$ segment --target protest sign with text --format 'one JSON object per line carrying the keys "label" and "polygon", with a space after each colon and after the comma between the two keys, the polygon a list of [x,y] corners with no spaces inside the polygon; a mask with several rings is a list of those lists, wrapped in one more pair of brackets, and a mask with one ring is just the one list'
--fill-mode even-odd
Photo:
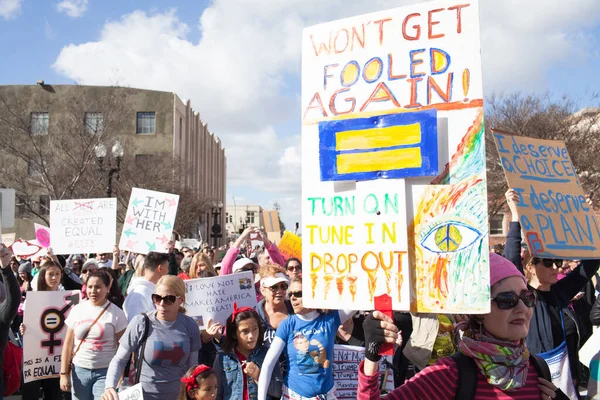
{"label": "protest sign with text", "polygon": [[238,308],[243,306],[254,307],[257,305],[253,271],[247,271],[223,276],[186,280],[186,314],[195,318],[201,327],[206,327],[209,319],[213,321],[218,321],[224,326],[227,319],[233,311],[233,303],[235,302]]}
{"label": "protest sign with text", "polygon": [[133,187],[119,245],[121,250],[127,250],[143,254],[154,252],[166,253],[168,249],[168,244],[171,239],[176,216],[179,199],[178,195],[136,188]]}
{"label": "protest sign with text", "polygon": [[25,383],[32,381],[49,378],[55,378],[59,376],[61,360],[61,353],[67,329],[65,322],[72,307],[80,302],[81,291],[76,290],[70,291],[36,291],[28,292],[23,322],[26,328],[24,338],[24,346],[23,371]]}
{"label": "protest sign with text", "polygon": [[119,396],[119,400],[143,400],[143,392],[141,383],[137,384],[119,392],[118,394]]}
{"label": "protest sign with text", "polygon": [[[361,361],[365,358],[364,353],[365,349],[363,347],[340,345],[335,345],[333,357],[333,371],[335,386],[336,386],[335,395],[337,399],[356,399],[358,386],[358,367]],[[386,376],[384,388],[388,392],[394,389],[393,371],[389,370],[384,360],[391,364],[392,362],[392,356],[382,356],[379,362],[379,373]]]}
{"label": "protest sign with text", "polygon": [[278,246],[279,250],[282,255],[286,260],[290,258],[296,258],[302,261],[302,239],[298,236],[286,230]]}
{"label": "protest sign with text", "polygon": [[594,213],[587,201],[564,142],[559,141],[535,139],[494,131],[493,135],[509,187],[515,190],[519,197],[517,204],[520,224],[532,255],[541,258],[582,259],[600,257],[600,234]]}
{"label": "protest sign with text", "polygon": [[96,253],[111,253],[116,241],[116,222],[117,198],[100,198],[94,199],[60,200],[51,201],[50,208],[50,243],[55,254]]}
{"label": "protest sign with text", "polygon": [[312,308],[386,309],[446,313],[487,313],[490,307],[485,139],[479,19],[479,2],[475,0],[456,2],[444,0],[415,4],[312,26],[304,29],[302,47],[302,171],[303,305]]}

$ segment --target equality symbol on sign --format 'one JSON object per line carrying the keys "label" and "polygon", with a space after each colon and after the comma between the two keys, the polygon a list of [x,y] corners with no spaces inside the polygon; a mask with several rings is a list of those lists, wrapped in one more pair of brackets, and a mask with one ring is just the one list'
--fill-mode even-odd
{"label": "equality symbol on sign", "polygon": [[54,308],[47,309],[42,313],[41,320],[41,327],[44,332],[48,333],[48,339],[41,342],[41,347],[48,347],[49,354],[54,354],[55,348],[61,345],[62,341],[54,336],[59,333],[63,328],[65,324],[65,313],[74,305],[78,304],[79,300],[79,294],[73,294],[65,297],[66,304],[64,305],[62,309]]}

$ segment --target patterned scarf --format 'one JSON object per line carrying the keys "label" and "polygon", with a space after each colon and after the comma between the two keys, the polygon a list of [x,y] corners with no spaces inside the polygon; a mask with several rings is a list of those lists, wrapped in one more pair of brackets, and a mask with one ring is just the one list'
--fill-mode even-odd
{"label": "patterned scarf", "polygon": [[513,341],[501,341],[483,333],[467,330],[464,334],[459,346],[459,351],[474,360],[479,370],[486,378],[488,383],[504,391],[508,391],[518,389],[524,386],[527,378],[529,353],[523,340],[515,342]]}

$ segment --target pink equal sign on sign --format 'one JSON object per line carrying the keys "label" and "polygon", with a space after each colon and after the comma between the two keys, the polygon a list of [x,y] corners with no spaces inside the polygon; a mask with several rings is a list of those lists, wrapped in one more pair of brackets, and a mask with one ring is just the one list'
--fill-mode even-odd
{"label": "pink equal sign on sign", "polygon": [[35,223],[34,225],[35,229],[35,233],[36,239],[39,245],[45,248],[46,248],[50,247],[50,232],[49,228],[39,224]]}

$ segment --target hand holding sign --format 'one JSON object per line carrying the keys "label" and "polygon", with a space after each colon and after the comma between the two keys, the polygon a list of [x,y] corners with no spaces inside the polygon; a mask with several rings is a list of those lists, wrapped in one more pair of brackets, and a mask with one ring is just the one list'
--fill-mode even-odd
{"label": "hand holding sign", "polygon": [[505,194],[505,196],[507,200],[507,204],[511,212],[511,217],[512,215],[511,221],[515,222],[518,221],[518,213],[517,204],[520,203],[520,198],[518,194],[515,190],[511,189],[509,189]]}

